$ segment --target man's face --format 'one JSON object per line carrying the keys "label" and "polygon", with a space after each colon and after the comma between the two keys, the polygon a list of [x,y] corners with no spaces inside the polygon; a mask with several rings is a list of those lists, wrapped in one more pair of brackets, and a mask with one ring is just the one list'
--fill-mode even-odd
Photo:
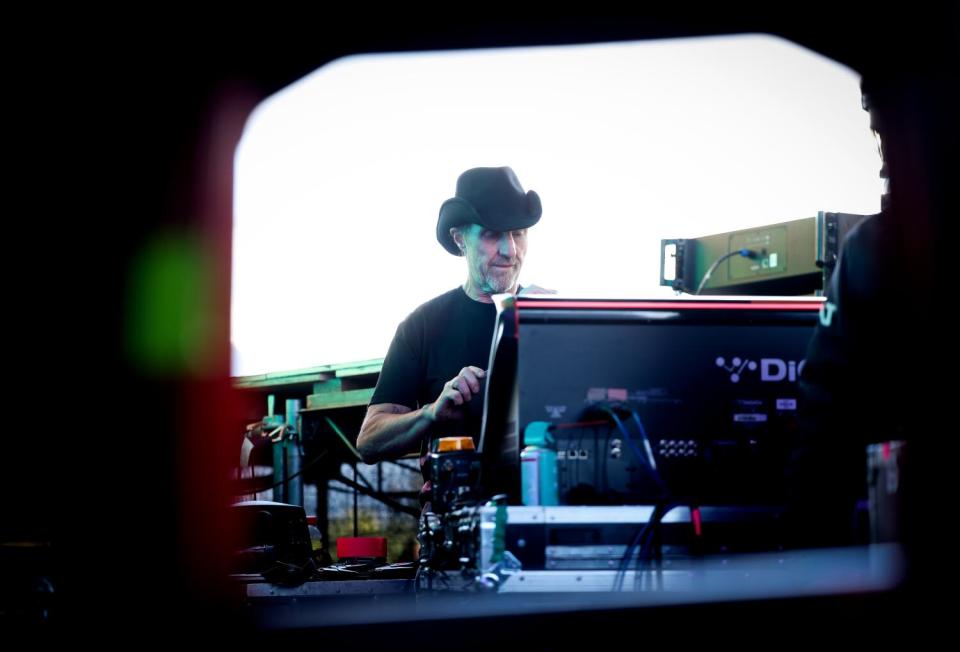
{"label": "man's face", "polygon": [[522,229],[503,232],[489,230],[477,224],[470,224],[459,229],[461,239],[454,235],[455,240],[462,240],[464,254],[467,261],[469,277],[475,289],[484,294],[489,295],[507,292],[515,290],[527,246],[527,229]]}

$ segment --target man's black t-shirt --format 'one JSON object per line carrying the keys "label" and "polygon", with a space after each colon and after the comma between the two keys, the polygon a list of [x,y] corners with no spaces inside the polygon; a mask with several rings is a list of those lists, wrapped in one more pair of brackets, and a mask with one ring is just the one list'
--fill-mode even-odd
{"label": "man's black t-shirt", "polygon": [[938,342],[922,293],[911,287],[907,270],[897,263],[906,259],[892,214],[882,213],[862,221],[847,234],[839,261],[832,275],[818,325],[809,344],[799,382],[803,398],[799,440],[786,471],[790,490],[790,538],[797,547],[850,545],[857,542],[856,505],[867,498],[866,447],[869,443],[909,438],[916,433],[928,412],[931,374],[922,374],[925,342]]}
{"label": "man's black t-shirt", "polygon": [[[457,376],[463,367],[472,365],[483,369],[487,367],[497,308],[493,304],[472,300],[460,286],[419,306],[398,327],[385,358],[371,404],[393,403],[416,409],[436,400],[446,382]],[[467,415],[463,421],[449,424],[446,432],[436,431],[433,436],[471,435],[478,442],[481,424],[483,403],[483,385],[481,382],[481,394],[473,397],[468,406]]]}

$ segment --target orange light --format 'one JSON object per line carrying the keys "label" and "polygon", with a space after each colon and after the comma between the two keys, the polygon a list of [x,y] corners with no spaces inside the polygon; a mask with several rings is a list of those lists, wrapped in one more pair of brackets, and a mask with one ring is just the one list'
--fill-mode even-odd
{"label": "orange light", "polygon": [[472,438],[468,436],[459,436],[455,437],[446,437],[438,439],[437,452],[441,453],[446,452],[462,450],[474,450],[475,446]]}

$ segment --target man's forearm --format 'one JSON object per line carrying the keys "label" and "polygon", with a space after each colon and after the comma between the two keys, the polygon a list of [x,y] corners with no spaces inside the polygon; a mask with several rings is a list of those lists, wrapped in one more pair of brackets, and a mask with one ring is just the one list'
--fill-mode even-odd
{"label": "man's forearm", "polygon": [[421,441],[431,430],[433,421],[425,415],[426,408],[419,409],[401,414],[389,412],[380,412],[370,415],[363,423],[357,442],[357,447],[365,463],[372,464],[387,459],[396,459],[409,453],[418,451]]}

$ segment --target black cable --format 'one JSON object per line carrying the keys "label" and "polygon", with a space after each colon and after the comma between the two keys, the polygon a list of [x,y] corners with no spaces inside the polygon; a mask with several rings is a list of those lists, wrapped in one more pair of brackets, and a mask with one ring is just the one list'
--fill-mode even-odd
{"label": "black cable", "polygon": [[[380,495],[397,498],[410,499],[418,498],[421,492],[417,491],[398,491],[396,492],[378,492],[378,495]],[[353,489],[349,488],[330,485],[327,485],[327,490],[339,493],[351,495],[354,493]],[[332,482],[339,482],[335,477]]]}
{"label": "black cable", "polygon": [[643,463],[645,458],[644,454],[640,450],[633,439],[627,431],[619,417],[610,406],[602,405],[598,408],[610,416],[611,416],[616,426],[624,438],[626,442],[630,447],[636,458],[638,463]]}
{"label": "black cable", "polygon": [[591,428],[591,436],[594,441],[594,446],[596,458],[594,464],[594,481],[598,491],[605,501],[608,498],[607,491],[607,469],[606,464],[609,447],[608,436],[601,445],[596,426]]}
{"label": "black cable", "polygon": [[[258,489],[254,488],[253,492],[255,495],[266,491],[274,489],[282,485],[299,476],[312,467],[317,463],[326,455],[328,451],[324,450],[310,462],[302,467],[299,471],[287,477],[272,485]],[[235,496],[248,495],[250,491],[243,491],[232,494]]]}
{"label": "black cable", "polygon": [[624,577],[634,550],[641,539],[645,537],[648,531],[653,512],[651,512],[651,517],[638,530],[636,534],[626,548],[624,553],[618,565],[617,573],[615,576],[613,591],[621,591]]}
{"label": "black cable", "polygon": [[418,474],[422,473],[421,469],[417,467],[407,465],[397,460],[384,460],[387,462],[395,465],[399,467]]}
{"label": "black cable", "polygon": [[[648,524],[649,531],[634,541],[633,548],[639,543],[641,547],[637,557],[637,563],[635,569],[635,583],[641,577],[644,563],[650,554],[650,547],[653,541],[660,541],[660,522],[665,514],[669,499],[668,490],[657,468],[651,444],[637,411],[631,408],[629,411],[640,432],[642,442],[644,445],[649,466],[660,493],[656,507]],[[626,557],[627,565],[632,554],[632,548]],[[660,548],[658,544],[657,549],[658,557]]]}
{"label": "black cable", "polygon": [[[386,497],[387,493],[374,488],[371,482],[360,472],[355,464],[353,465],[354,475],[354,483],[359,478],[368,491],[363,494],[385,502],[380,497]],[[352,491],[346,492],[354,494],[354,522],[355,536],[357,536],[356,532],[358,515],[357,514],[357,490],[355,486]],[[414,495],[418,496],[420,492],[414,492]]]}
{"label": "black cable", "polygon": [[731,257],[739,255],[748,258],[755,258],[758,256],[757,252],[746,248],[742,248],[725,254],[720,257],[711,264],[698,286],[694,294],[699,295],[706,283],[720,264]]}
{"label": "black cable", "polygon": [[665,515],[667,510],[665,509],[658,513],[655,511],[651,517],[650,526],[650,533],[642,543],[637,558],[635,568],[634,585],[636,586],[642,577],[645,562],[650,558],[652,552],[656,550],[656,557],[658,565],[662,559],[661,551],[662,539],[662,520]]}
{"label": "black cable", "polygon": [[327,488],[328,491],[332,491],[336,493],[339,493],[353,495],[354,491],[353,489],[331,486],[328,485]]}
{"label": "black cable", "polygon": [[671,505],[666,485],[660,475],[647,432],[637,412],[631,409],[627,410],[636,424],[646,452],[642,451],[612,406],[604,403],[597,403],[596,408],[610,416],[639,464],[646,464],[658,488],[658,496],[649,520],[639,528],[620,561],[614,583],[614,591],[623,589],[623,582],[637,546],[641,545],[640,556],[649,551],[648,544],[661,519]]}
{"label": "black cable", "polygon": [[[250,470],[249,479],[254,486],[257,478],[254,466],[251,466],[249,470]],[[258,491],[254,491],[253,496],[253,500],[260,500],[259,493]],[[272,469],[270,476],[266,476],[269,478],[273,478]]]}
{"label": "black cable", "polygon": [[642,442],[646,453],[649,466],[653,474],[654,479],[658,486],[662,499],[668,495],[667,487],[660,474],[656,464],[656,459],[654,455],[652,445],[637,411],[631,408],[627,411],[629,411],[640,432]]}
{"label": "black cable", "polygon": [[[270,486],[259,488],[253,487],[253,491],[244,491],[233,494],[236,496],[253,494],[254,495],[265,492],[269,490],[274,489],[287,482],[299,476],[312,467],[324,457],[330,451],[324,450],[310,462],[302,467],[297,473],[292,474],[286,478]],[[368,479],[358,472],[358,476],[363,483],[372,493],[377,493]]]}
{"label": "black cable", "polygon": [[376,491],[379,493],[384,493],[374,488],[372,484],[363,474],[359,472],[356,465],[353,465],[355,478],[359,478],[362,482],[368,489],[372,491]]}
{"label": "black cable", "polygon": [[[244,467],[235,467],[235,471],[234,486],[238,487],[244,484],[243,482],[246,478],[243,477],[243,473]],[[257,492],[244,491],[233,494],[234,498],[241,498],[244,500],[257,500]],[[254,480],[256,478],[253,465],[250,467],[250,480]]]}
{"label": "black cable", "polygon": [[623,583],[630,561],[637,546],[641,544],[641,549],[639,554],[643,554],[643,546],[656,526],[670,507],[670,503],[666,501],[661,501],[655,505],[650,517],[647,522],[640,529],[628,547],[620,562],[614,584],[614,590],[618,591],[622,590]]}
{"label": "black cable", "polygon": [[449,590],[451,581],[449,576],[445,570],[441,569],[436,571],[436,576],[442,583],[441,588]]}
{"label": "black cable", "polygon": [[580,452],[582,448],[583,434],[583,428],[577,428],[576,432],[578,433],[576,447],[575,451],[577,460],[576,486],[581,485],[581,473],[585,474],[586,472],[584,468],[585,465],[581,464],[582,460],[580,456]]}
{"label": "black cable", "polygon": [[646,452],[642,452],[633,437],[623,423],[613,406],[605,403],[599,403],[594,407],[610,417],[628,445],[638,464],[644,464],[650,469],[650,474],[657,486],[658,494],[651,517],[647,524],[641,527],[621,558],[614,584],[614,590],[620,590],[634,551],[638,545],[644,544],[656,526],[650,523],[658,523],[670,503],[668,490],[659,473],[648,436],[640,418],[636,411],[632,409],[627,410],[636,424]]}
{"label": "black cable", "polygon": [[665,498],[667,493],[665,484],[659,474],[648,437],[636,412],[632,410],[628,410],[637,424],[646,453],[642,452],[633,438],[630,434],[613,408],[604,404],[600,404],[599,409],[611,416],[614,422],[628,444],[639,463],[646,463],[660,491],[661,498]]}
{"label": "black cable", "polygon": [[[602,477],[603,482],[602,486],[604,496],[609,496],[611,493],[608,472],[608,459],[612,453],[611,444],[613,429],[608,427],[604,441],[603,454]],[[594,431],[595,437],[597,432],[597,426],[594,426]]]}
{"label": "black cable", "polygon": [[420,510],[408,506],[398,502],[385,495],[380,494],[374,490],[370,490],[340,474],[340,475],[332,479],[349,487],[358,489],[360,492],[377,500],[397,511],[409,514],[419,518],[420,514]]}
{"label": "black cable", "polygon": [[[405,497],[412,497],[421,495],[419,491],[396,492],[382,491],[375,488],[362,474],[358,472],[357,476],[361,482],[357,482],[357,486],[362,487],[362,492],[366,495],[374,497],[381,495],[387,496],[390,495],[399,495]],[[342,481],[346,478],[341,473],[337,476],[329,479],[333,481]],[[353,492],[353,484],[350,484],[349,494]]]}

